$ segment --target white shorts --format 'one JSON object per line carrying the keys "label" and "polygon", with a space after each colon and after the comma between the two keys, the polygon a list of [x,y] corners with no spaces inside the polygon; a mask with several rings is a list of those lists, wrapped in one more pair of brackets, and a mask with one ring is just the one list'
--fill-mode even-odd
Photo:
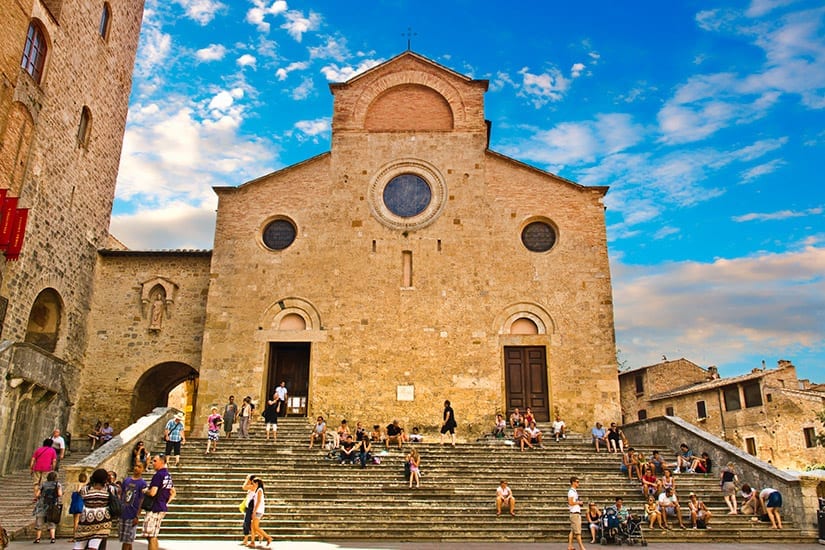
{"label": "white shorts", "polygon": [[278,424],[276,423],[266,423],[266,430],[267,432],[271,431],[273,432],[277,432],[278,428]]}

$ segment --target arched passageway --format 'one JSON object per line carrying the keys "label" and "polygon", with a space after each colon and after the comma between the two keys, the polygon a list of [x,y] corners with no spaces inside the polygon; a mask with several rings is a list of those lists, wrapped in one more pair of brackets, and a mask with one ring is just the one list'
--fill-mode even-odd
{"label": "arched passageway", "polygon": [[197,392],[198,371],[185,363],[175,362],[165,362],[154,366],[143,374],[135,385],[132,398],[131,415],[131,422],[152,411],[156,407],[168,406],[170,392],[184,383],[184,389],[186,409],[194,410],[195,400]]}

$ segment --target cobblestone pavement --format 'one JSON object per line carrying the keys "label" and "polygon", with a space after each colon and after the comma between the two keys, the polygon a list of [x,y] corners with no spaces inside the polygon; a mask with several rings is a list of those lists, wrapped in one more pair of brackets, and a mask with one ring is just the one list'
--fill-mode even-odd
{"label": "cobblestone pavement", "polygon": [[[539,543],[510,543],[502,542],[480,543],[471,542],[453,543],[400,543],[394,544],[363,542],[305,542],[277,541],[272,544],[272,549],[305,550],[437,550],[457,548],[464,550],[498,550],[505,546],[509,550],[543,549],[552,550],[567,550],[567,542]],[[651,550],[767,550],[776,544],[728,544],[699,542],[697,543],[651,543],[647,548]],[[161,539],[159,548],[169,550],[222,550],[243,548],[237,543],[222,541],[165,541]],[[67,550],[72,548],[72,543],[60,538],[53,546],[48,543],[48,539],[44,539],[41,543],[54,550]],[[808,544],[791,544],[785,545],[793,550],[823,550],[825,546],[814,543]],[[12,550],[32,549],[31,540],[12,542],[8,548]],[[121,544],[116,539],[110,539],[107,550],[118,550]],[[146,550],[146,544],[143,540],[134,542],[133,550]],[[585,548],[590,549],[603,548],[599,545],[592,545],[588,543]]]}

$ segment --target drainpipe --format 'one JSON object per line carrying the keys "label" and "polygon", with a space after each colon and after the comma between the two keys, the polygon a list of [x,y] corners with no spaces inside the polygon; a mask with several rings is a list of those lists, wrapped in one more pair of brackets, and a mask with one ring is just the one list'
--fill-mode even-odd
{"label": "drainpipe", "polygon": [[722,394],[723,396],[723,390],[720,388],[717,392],[717,396],[719,403],[720,418],[721,430],[721,438],[727,441],[726,434],[726,428],[724,418],[724,412]]}

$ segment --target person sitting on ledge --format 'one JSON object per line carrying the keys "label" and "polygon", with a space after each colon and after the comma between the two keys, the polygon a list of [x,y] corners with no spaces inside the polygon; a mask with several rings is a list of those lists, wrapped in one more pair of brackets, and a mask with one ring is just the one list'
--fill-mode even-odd
{"label": "person sitting on ledge", "polygon": [[100,445],[102,445],[113,439],[114,429],[110,426],[109,422],[104,422],[103,426],[100,433]]}
{"label": "person sitting on ledge", "polygon": [[404,429],[399,425],[399,421],[396,419],[386,427],[386,446],[388,449],[391,444],[396,443],[398,448],[401,449],[404,441]]}
{"label": "person sitting on ledge", "polygon": [[98,420],[95,425],[92,431],[88,435],[90,442],[90,451],[94,450],[100,439],[102,426],[102,421]]}

